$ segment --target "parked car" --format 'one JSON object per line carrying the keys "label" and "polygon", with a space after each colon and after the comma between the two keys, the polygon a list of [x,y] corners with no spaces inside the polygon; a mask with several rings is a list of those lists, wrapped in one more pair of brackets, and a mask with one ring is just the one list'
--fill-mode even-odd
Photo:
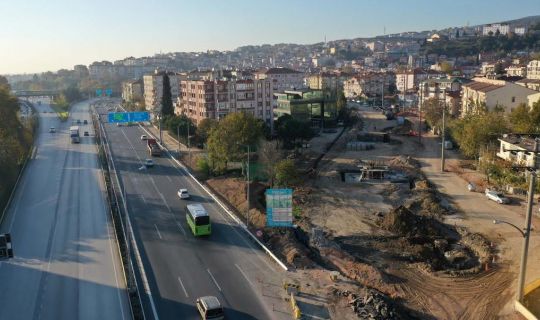
{"label": "parked car", "polygon": [[81,124],[81,120],[79,119],[77,119],[76,122],[76,124],[79,124],[77,125]]}
{"label": "parked car", "polygon": [[510,203],[510,201],[507,197],[506,198],[502,192],[498,192],[493,190],[486,189],[485,193],[486,197],[490,200],[492,200],[500,204],[506,204]]}
{"label": "parked car", "polygon": [[145,159],[144,165],[148,168],[149,167],[153,167],[154,165],[154,163],[152,159]]}
{"label": "parked car", "polygon": [[85,118],[85,120],[83,120],[83,124],[86,125],[88,124],[88,122]]}
{"label": "parked car", "polygon": [[143,135],[145,134],[141,135],[140,139],[143,140],[147,140],[148,139],[147,135]]}
{"label": "parked car", "polygon": [[89,136],[89,132],[88,131],[84,131],[84,136]]}
{"label": "parked car", "polygon": [[179,189],[177,193],[180,199],[186,199],[190,198],[190,197],[189,193],[187,189],[183,188],[184,189]]}

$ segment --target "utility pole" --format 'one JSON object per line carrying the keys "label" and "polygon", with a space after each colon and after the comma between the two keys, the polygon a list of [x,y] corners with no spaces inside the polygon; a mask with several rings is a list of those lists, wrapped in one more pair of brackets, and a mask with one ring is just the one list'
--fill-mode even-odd
{"label": "utility pole", "polygon": [[187,142],[189,157],[189,163],[191,166],[191,157],[190,140],[190,122],[188,122],[187,125]]}
{"label": "utility pole", "polygon": [[159,131],[160,139],[160,143],[163,144],[162,133],[162,114],[160,109],[158,116],[159,116]]}
{"label": "utility pole", "polygon": [[246,224],[249,231],[249,225],[250,205],[250,145],[247,145],[248,150],[247,159],[247,205]]}
{"label": "utility pole", "polygon": [[421,82],[420,86],[419,99],[418,106],[419,122],[418,127],[418,131],[419,143],[421,143],[422,129],[422,113],[421,115],[422,109],[422,105],[423,101],[422,96],[423,98],[423,85]]}
{"label": "utility pole", "polygon": [[443,104],[442,123],[442,127],[441,136],[442,140],[441,153],[441,172],[445,172],[445,123],[446,103],[446,89],[444,89],[443,92],[443,97],[444,101]]}
{"label": "utility pole", "polygon": [[526,272],[526,268],[528,253],[529,242],[530,238],[531,226],[532,211],[534,196],[534,192],[536,184],[536,179],[537,159],[539,148],[538,138],[535,138],[534,149],[532,153],[533,159],[533,167],[530,173],[529,189],[528,193],[526,218],[523,247],[522,246],[522,251],[520,268],[518,286],[518,301],[523,303],[524,293],[524,288]]}
{"label": "utility pole", "polygon": [[180,124],[178,124],[177,127],[177,134],[178,150],[178,157],[180,157],[180,143],[179,134],[179,130]]}

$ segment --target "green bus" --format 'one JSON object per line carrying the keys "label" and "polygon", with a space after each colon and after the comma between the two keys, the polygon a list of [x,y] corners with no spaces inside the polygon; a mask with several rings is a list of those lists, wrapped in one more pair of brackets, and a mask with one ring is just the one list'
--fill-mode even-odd
{"label": "green bus", "polygon": [[189,226],[193,234],[196,236],[211,235],[211,227],[210,218],[207,212],[201,204],[197,203],[198,204],[188,204],[186,207],[186,219]]}

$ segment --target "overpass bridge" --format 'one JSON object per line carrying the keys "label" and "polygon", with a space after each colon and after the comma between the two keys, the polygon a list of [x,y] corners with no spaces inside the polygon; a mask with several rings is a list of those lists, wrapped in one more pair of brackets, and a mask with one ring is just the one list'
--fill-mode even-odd
{"label": "overpass bridge", "polygon": [[58,90],[16,90],[12,92],[16,96],[21,100],[32,102],[39,101],[45,101],[49,103],[55,100],[62,92]]}

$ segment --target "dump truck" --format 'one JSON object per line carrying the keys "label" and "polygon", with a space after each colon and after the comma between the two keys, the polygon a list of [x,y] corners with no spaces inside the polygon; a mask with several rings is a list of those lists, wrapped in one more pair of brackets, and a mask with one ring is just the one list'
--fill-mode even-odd
{"label": "dump truck", "polygon": [[153,156],[161,156],[161,149],[157,143],[156,139],[150,138],[149,138],[145,141],[147,141],[147,145],[149,152],[150,155]]}

